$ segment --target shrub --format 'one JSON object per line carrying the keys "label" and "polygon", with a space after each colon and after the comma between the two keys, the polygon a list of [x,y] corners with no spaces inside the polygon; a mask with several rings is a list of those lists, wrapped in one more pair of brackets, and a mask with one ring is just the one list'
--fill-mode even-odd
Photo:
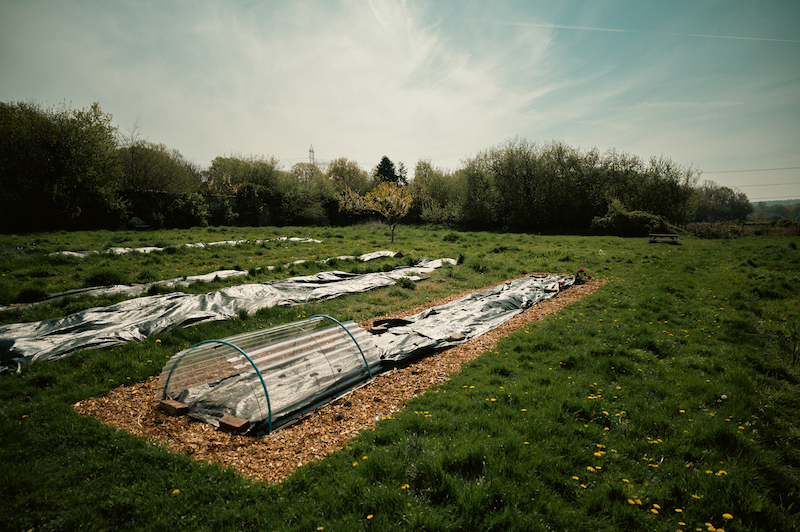
{"label": "shrub", "polygon": [[645,236],[653,232],[670,232],[674,231],[667,221],[665,217],[642,211],[627,211],[620,201],[615,199],[610,203],[608,213],[603,217],[595,217],[591,224],[592,231],[597,234],[620,236],[626,237]]}
{"label": "shrub", "polygon": [[208,206],[204,198],[199,193],[188,193],[174,200],[169,206],[167,210],[167,221],[169,226],[179,228],[189,228],[199,226],[204,227],[208,225],[208,220],[210,216]]}

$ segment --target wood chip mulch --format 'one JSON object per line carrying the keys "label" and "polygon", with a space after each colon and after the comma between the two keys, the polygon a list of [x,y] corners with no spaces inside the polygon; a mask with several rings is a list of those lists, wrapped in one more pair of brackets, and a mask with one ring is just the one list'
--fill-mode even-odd
{"label": "wood chip mulch", "polygon": [[[235,469],[253,481],[281,482],[298,467],[311,461],[323,459],[326,455],[341,448],[359,432],[373,428],[378,419],[403,409],[407,400],[448,379],[448,374],[458,371],[462,365],[490,349],[502,338],[532,322],[538,321],[600,288],[607,281],[594,278],[585,284],[570,287],[553,298],[536,304],[492,331],[462,344],[430,355],[377,376],[363,386],[311,412],[292,425],[261,437],[232,434],[185,416],[175,417],[169,416],[157,407],[153,400],[157,377],[115,389],[105,396],[81,401],[73,406],[78,413],[91,416],[104,423],[205,462],[216,462]],[[404,317],[464,296],[474,290],[427,303],[383,318]],[[370,328],[373,319],[360,323],[363,328]]]}

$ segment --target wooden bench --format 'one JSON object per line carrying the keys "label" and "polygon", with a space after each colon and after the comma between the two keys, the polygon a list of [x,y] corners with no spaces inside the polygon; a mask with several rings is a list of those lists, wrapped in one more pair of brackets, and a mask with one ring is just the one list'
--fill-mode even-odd
{"label": "wooden bench", "polygon": [[669,233],[650,233],[649,236],[650,240],[648,242],[653,243],[657,242],[662,239],[667,240],[672,244],[677,244],[678,235]]}

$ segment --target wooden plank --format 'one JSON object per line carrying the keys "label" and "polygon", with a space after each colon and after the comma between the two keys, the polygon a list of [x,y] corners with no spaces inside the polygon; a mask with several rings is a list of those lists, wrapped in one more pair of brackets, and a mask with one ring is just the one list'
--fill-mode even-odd
{"label": "wooden plank", "polygon": [[246,431],[249,427],[250,423],[249,421],[229,414],[227,414],[219,419],[219,427],[223,430],[238,433]]}
{"label": "wooden plank", "polygon": [[188,405],[182,403],[174,400],[161,400],[158,407],[167,414],[171,416],[179,416],[187,414],[189,409]]}

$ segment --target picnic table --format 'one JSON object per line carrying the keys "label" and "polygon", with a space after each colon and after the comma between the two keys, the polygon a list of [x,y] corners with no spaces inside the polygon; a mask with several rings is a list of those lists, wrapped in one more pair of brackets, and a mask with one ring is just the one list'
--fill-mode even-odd
{"label": "picnic table", "polygon": [[649,233],[650,240],[648,242],[653,243],[663,240],[665,240],[672,244],[677,244],[678,234],[670,233]]}

